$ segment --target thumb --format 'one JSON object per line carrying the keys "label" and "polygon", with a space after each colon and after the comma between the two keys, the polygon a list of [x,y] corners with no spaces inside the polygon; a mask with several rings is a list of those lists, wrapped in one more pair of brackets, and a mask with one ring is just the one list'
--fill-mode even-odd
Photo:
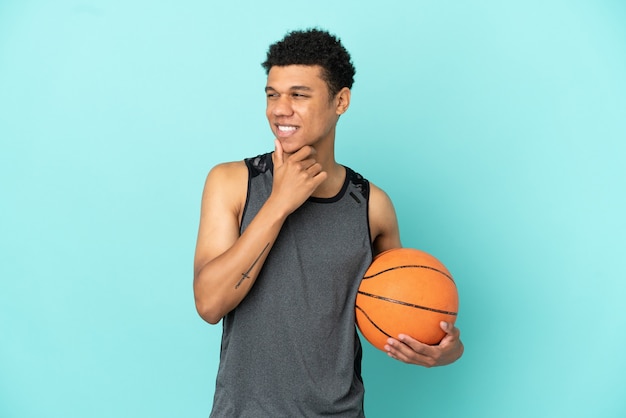
{"label": "thumb", "polygon": [[450,323],[445,321],[441,321],[440,325],[443,330],[445,331],[446,335],[443,337],[442,342],[457,339],[459,339],[460,335],[460,333],[459,329],[455,327],[453,323]]}
{"label": "thumb", "polygon": [[283,165],[284,161],[284,157],[282,145],[278,139],[275,139],[275,144],[274,159],[275,159],[274,163],[275,166],[279,166]]}
{"label": "thumb", "polygon": [[446,321],[442,321],[441,320],[440,325],[443,331],[445,331],[447,335],[451,335],[453,336],[458,333],[458,329],[453,325],[455,324]]}

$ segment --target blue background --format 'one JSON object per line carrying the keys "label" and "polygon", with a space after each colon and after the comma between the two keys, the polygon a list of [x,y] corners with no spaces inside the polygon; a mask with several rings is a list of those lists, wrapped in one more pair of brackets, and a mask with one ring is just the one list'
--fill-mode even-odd
{"label": "blue background", "polygon": [[455,275],[462,300],[458,323],[467,349],[463,358],[450,367],[427,369],[397,363],[367,345],[365,353],[366,409],[370,417],[626,417],[626,356],[625,271],[626,3],[619,1],[329,1],[238,1],[4,0],[0,2],[0,417],[201,417],[209,415],[222,327],[205,324],[195,313],[192,292],[192,263],[204,178],[214,164],[271,151],[273,139],[264,118],[264,73],[260,66],[267,47],[291,29],[320,25],[339,35],[353,56],[357,72],[350,111],[340,120],[336,156],[387,191],[396,205],[404,245],[423,249],[439,257]]}

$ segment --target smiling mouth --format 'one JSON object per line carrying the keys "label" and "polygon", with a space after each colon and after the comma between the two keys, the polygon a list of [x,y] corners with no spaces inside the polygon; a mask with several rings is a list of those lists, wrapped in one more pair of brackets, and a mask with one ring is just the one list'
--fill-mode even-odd
{"label": "smiling mouth", "polygon": [[287,138],[295,134],[295,133],[299,128],[298,126],[288,125],[282,125],[276,124],[277,132],[276,131],[276,136],[280,138]]}
{"label": "smiling mouth", "polygon": [[290,133],[296,131],[298,128],[296,126],[284,125],[277,125],[277,128],[279,132],[284,133]]}

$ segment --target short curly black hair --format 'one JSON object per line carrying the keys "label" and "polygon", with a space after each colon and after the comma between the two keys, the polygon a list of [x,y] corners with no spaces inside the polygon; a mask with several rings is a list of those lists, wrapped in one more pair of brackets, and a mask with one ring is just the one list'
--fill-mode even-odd
{"label": "short curly black hair", "polygon": [[348,52],[337,37],[324,30],[313,28],[309,29],[292,31],[286,34],[282,40],[270,45],[267,54],[266,61],[261,64],[268,74],[272,66],[305,65],[318,65],[322,67],[322,77],[327,84],[332,99],[344,86],[351,89],[353,84],[356,71]]}

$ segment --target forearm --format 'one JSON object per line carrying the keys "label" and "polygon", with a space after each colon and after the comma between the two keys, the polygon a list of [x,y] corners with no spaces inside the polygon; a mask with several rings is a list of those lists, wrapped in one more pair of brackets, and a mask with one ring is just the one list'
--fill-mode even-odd
{"label": "forearm", "polygon": [[214,324],[239,304],[247,294],[254,283],[278,235],[287,215],[282,213],[270,198],[261,209],[244,232],[226,251],[197,268],[194,277],[194,291],[196,307],[200,316],[208,322]]}

